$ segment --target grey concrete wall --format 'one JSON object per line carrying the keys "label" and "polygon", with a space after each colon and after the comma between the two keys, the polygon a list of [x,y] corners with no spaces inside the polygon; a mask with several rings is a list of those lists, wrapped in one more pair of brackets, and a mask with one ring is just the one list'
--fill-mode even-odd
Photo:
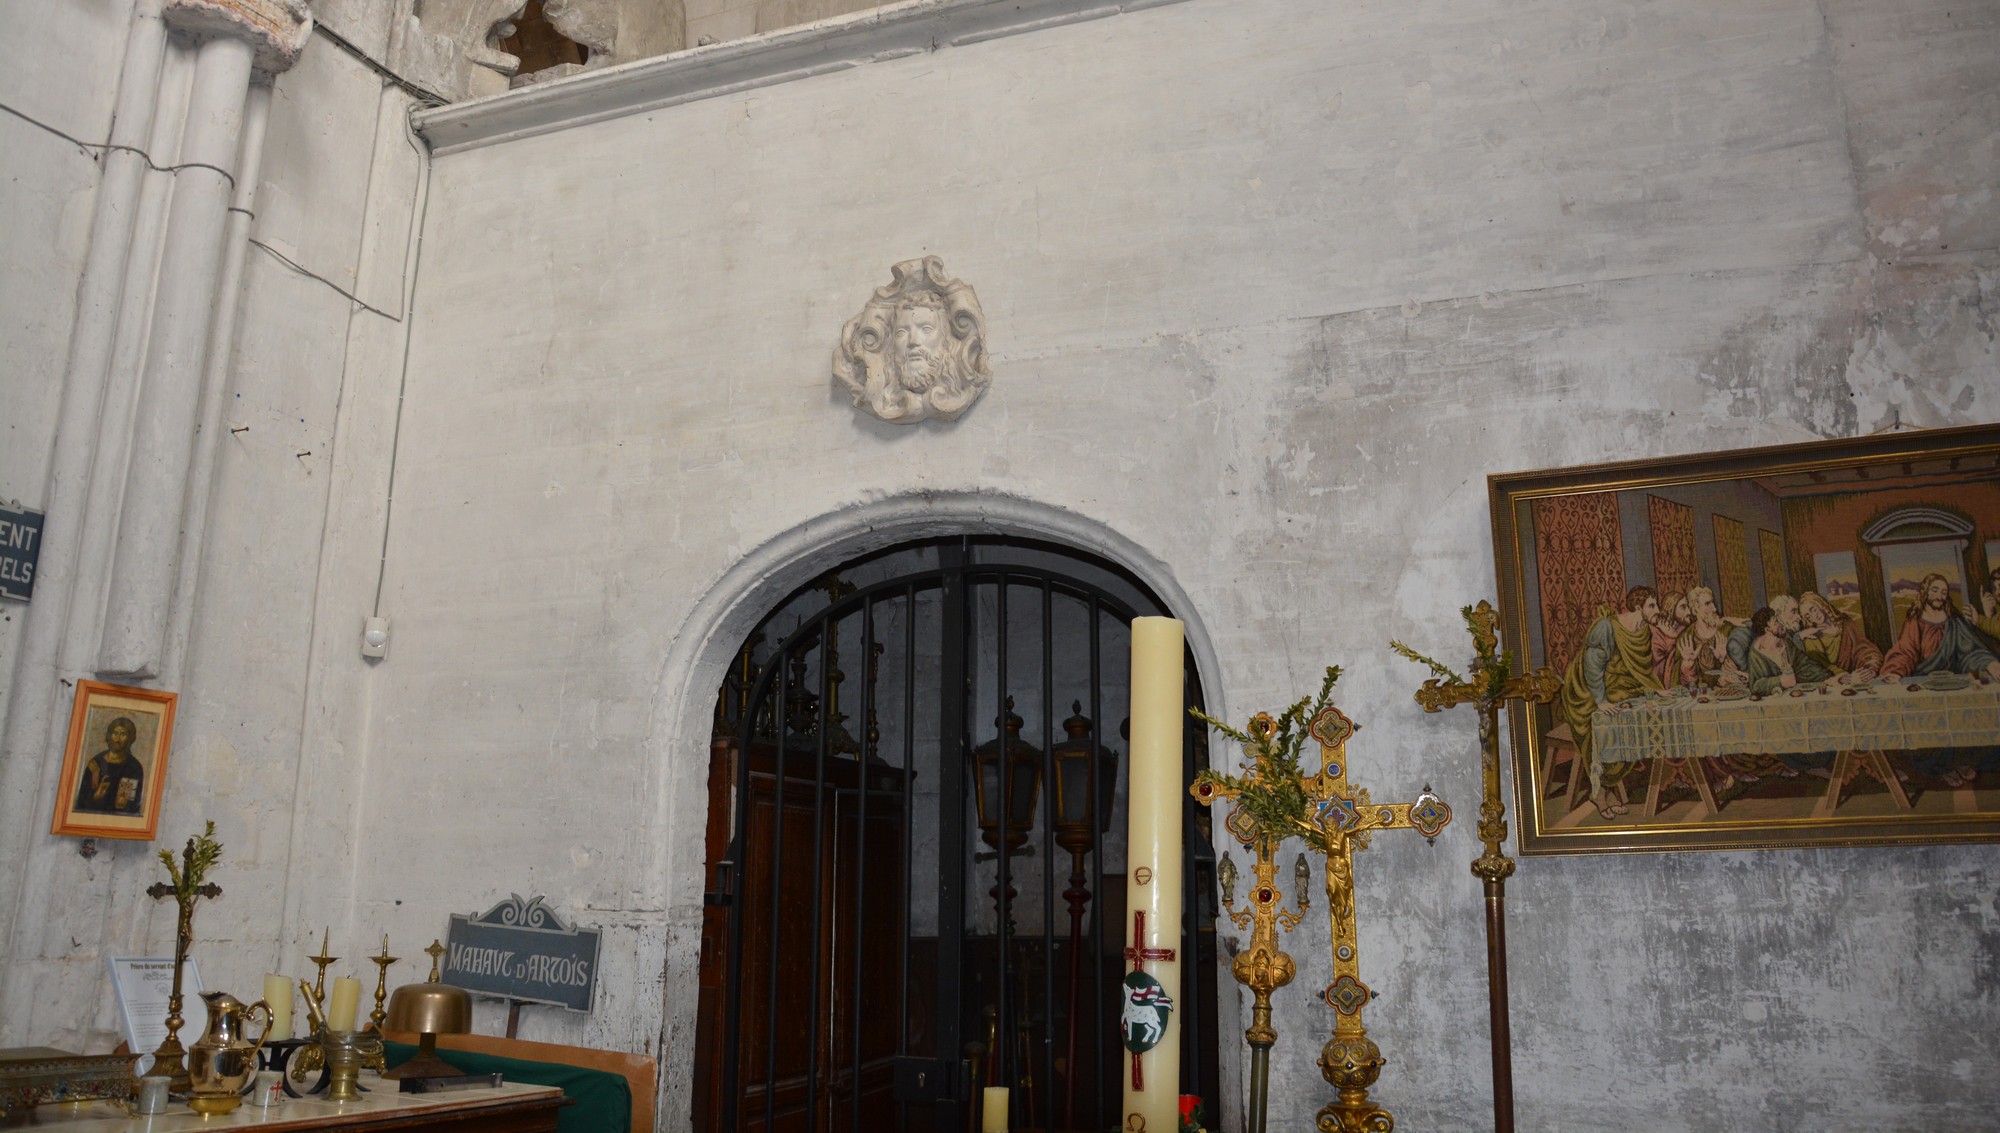
{"label": "grey concrete wall", "polygon": [[[760,593],[739,564],[844,515],[923,493],[1029,504],[1116,532],[1163,566],[1220,657],[1211,685],[1235,717],[1296,698],[1328,661],[1349,666],[1340,701],[1369,727],[1353,750],[1360,781],[1399,797],[1431,781],[1468,812],[1477,789],[1469,721],[1423,717],[1408,698],[1420,674],[1386,652],[1387,638],[1458,649],[1457,605],[1493,592],[1483,476],[1496,471],[1860,434],[1894,420],[1933,425],[2000,420],[1991,302],[2000,264],[1991,202],[2000,101],[2000,7],[1990,2],[1364,3],[1196,2],[932,53],[449,156],[437,162],[384,591],[400,642],[373,689],[366,827],[407,832],[362,858],[355,884],[400,924],[527,883],[615,932],[614,970],[642,975],[664,933],[670,989],[688,977],[710,654],[702,605]],[[1526,1129],[1982,1129],[1996,1109],[1996,853],[1977,846],[1532,860],[1515,883],[1516,1068]],[[1479,1129],[1487,1119],[1482,940],[1468,829],[1435,847],[1384,837],[1361,863],[1364,966],[1382,995],[1369,1021],[1391,1061],[1379,1092],[1408,1128]],[[837,331],[896,260],[929,253],[978,289],[991,329],[994,390],[956,427],[899,430],[855,417],[825,373]],[[1306,969],[1279,1009],[1273,1097],[1289,1129],[1329,1096],[1312,1063],[1328,1021],[1309,993],[1327,978],[1323,924],[1291,937]],[[541,1016],[528,1032],[597,1041],[664,1034],[670,1063],[690,999],[669,990],[664,1022],[641,996],[586,1020]],[[478,823],[430,824],[430,798],[479,767]],[[410,856],[451,866],[407,877]]]}

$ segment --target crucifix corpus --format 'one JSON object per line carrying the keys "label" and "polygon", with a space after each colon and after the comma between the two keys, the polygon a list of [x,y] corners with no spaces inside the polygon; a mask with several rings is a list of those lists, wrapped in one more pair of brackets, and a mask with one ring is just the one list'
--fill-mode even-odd
{"label": "crucifix corpus", "polygon": [[[1258,903],[1270,903],[1276,913],[1272,870],[1266,864],[1286,837],[1298,836],[1325,858],[1325,893],[1328,900],[1334,979],[1322,992],[1322,999],[1337,1012],[1333,1036],[1323,1047],[1319,1061],[1324,1078],[1338,1090],[1338,1100],[1319,1110],[1316,1124],[1321,1133],[1389,1133],[1394,1117],[1367,1097],[1385,1061],[1366,1033],[1361,1012],[1373,994],[1360,979],[1352,854],[1367,847],[1374,830],[1413,829],[1432,842],[1450,821],[1451,809],[1426,786],[1416,800],[1407,803],[1375,804],[1366,789],[1348,785],[1345,745],[1358,726],[1331,704],[1331,691],[1341,671],[1329,666],[1318,698],[1298,701],[1275,721],[1267,713],[1254,718],[1247,733],[1200,717],[1244,746],[1253,763],[1241,778],[1203,772],[1190,789],[1198,801],[1211,805],[1220,797],[1234,800],[1236,810],[1229,822],[1232,833],[1258,850]],[[1308,736],[1321,746],[1317,774],[1303,775],[1298,754]],[[1253,1099],[1259,1054],[1268,1057],[1268,1043],[1262,1047],[1253,1039]],[[1262,1130],[1265,1115],[1254,1105],[1248,1129]]]}
{"label": "crucifix corpus", "polygon": [[1515,862],[1500,849],[1508,834],[1500,788],[1499,711],[1509,699],[1548,704],[1560,692],[1561,679],[1548,667],[1510,677],[1511,660],[1498,646],[1497,615],[1490,603],[1482,599],[1477,606],[1460,609],[1475,644],[1470,679],[1397,641],[1391,647],[1408,659],[1427,665],[1435,675],[1415,695],[1415,700],[1430,714],[1468,702],[1476,706],[1481,751],[1483,796],[1477,832],[1486,849],[1470,868],[1484,884],[1488,953],[1490,1032],[1496,1133],[1511,1133],[1514,1129],[1505,931],[1505,879],[1514,872]]}

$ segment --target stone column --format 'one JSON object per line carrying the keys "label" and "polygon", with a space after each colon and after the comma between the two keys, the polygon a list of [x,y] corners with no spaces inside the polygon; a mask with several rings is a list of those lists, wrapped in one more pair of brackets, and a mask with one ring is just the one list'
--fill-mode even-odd
{"label": "stone column", "polygon": [[211,324],[220,302],[235,301],[219,294],[235,165],[252,69],[281,70],[295,60],[310,25],[302,6],[263,0],[171,0],[164,13],[170,27],[198,39],[196,67],[169,214],[147,347],[96,671],[133,680],[159,676],[169,623],[181,538]]}
{"label": "stone column", "polygon": [[[0,724],[0,1047],[44,1040],[88,1022],[81,1016],[50,1026],[51,989],[72,987],[81,957],[104,946],[102,935],[55,924],[65,910],[109,900],[110,872],[90,870],[69,841],[44,834],[57,789],[46,753],[63,751],[73,677],[143,677],[159,673],[195,445],[193,434],[208,353],[218,307],[236,302],[221,292],[230,196],[252,70],[279,73],[295,62],[313,25],[304,0],[136,0],[119,89],[82,278],[50,468],[48,514],[36,600],[28,609],[13,672],[8,714]],[[163,225],[143,220],[147,159],[171,170],[175,183]],[[137,423],[128,449],[123,414],[104,415],[108,389],[128,387],[138,369]],[[143,358],[135,363],[118,350],[121,324],[148,327]],[[192,53],[195,73],[185,108],[172,83],[185,81],[186,70],[167,63],[173,53]],[[158,276],[147,269],[158,247]]]}

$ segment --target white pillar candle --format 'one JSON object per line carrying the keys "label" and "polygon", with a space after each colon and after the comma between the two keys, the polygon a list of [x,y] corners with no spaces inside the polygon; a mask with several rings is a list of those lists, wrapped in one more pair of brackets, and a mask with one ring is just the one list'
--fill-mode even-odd
{"label": "white pillar candle", "polygon": [[981,1128],[982,1133],[1009,1133],[1009,1090],[1005,1087],[985,1087],[983,1094],[983,1116]]}
{"label": "white pillar candle", "polygon": [[327,1017],[329,1030],[337,1032],[350,1032],[355,1030],[361,987],[359,979],[348,977],[340,977],[335,979],[331,993]]}
{"label": "white pillar candle", "polygon": [[285,1040],[291,1038],[292,1007],[293,1003],[292,983],[287,976],[267,973],[263,978],[263,999],[271,1011],[270,1027],[267,1038],[274,1040]]}
{"label": "white pillar candle", "polygon": [[[1142,1055],[1121,1052],[1124,1128],[1139,1127],[1135,1114],[1149,1131],[1178,1129],[1180,955],[1182,928],[1182,808],[1187,799],[1182,763],[1184,707],[1184,632],[1182,622],[1166,617],[1143,617],[1132,622],[1130,773],[1128,796],[1127,909],[1132,922],[1119,927],[1126,941],[1126,972],[1140,970],[1160,983],[1160,991],[1174,1004],[1156,1044]],[[1121,1012],[1130,1014],[1142,1033],[1156,1016],[1142,1004],[1134,1007],[1132,990],[1121,985]],[[1134,1088],[1134,1058],[1142,1086]]]}

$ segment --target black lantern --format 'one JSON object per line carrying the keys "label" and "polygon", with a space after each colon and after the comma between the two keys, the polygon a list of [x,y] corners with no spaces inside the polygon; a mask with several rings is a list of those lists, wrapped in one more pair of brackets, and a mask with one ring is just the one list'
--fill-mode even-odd
{"label": "black lantern", "polygon": [[[1068,738],[1053,748],[1056,813],[1056,842],[1078,858],[1091,850],[1097,835],[1108,830],[1112,804],[1115,798],[1117,754],[1112,750],[1099,748],[1091,737],[1093,721],[1082,715],[1080,702],[1073,702],[1073,715],[1063,723]],[[1096,788],[1092,788],[1092,760],[1096,762]]]}
{"label": "black lantern", "polygon": [[1005,701],[1004,734],[976,747],[972,753],[975,773],[975,800],[982,839],[997,851],[1002,848],[1000,803],[1003,796],[1003,766],[1006,803],[1004,840],[1006,852],[1013,853],[1025,845],[1034,820],[1039,791],[1042,752],[1021,738],[1022,718],[1013,712],[1014,700],[1010,695]]}

